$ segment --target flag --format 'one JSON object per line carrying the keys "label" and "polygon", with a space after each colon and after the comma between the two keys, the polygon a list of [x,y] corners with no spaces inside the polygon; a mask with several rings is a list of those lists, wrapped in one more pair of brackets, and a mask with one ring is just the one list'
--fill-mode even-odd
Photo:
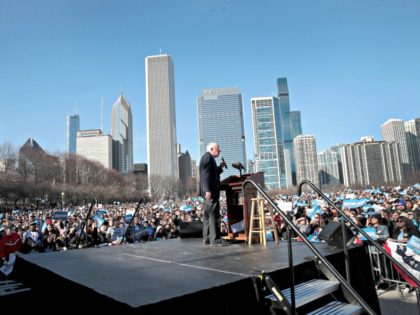
{"label": "flag", "polygon": [[[392,241],[387,241],[384,245],[385,250],[411,273],[412,277],[414,277],[418,280],[420,280],[420,255],[418,255],[413,251],[409,248],[408,248],[406,244]],[[403,278],[413,287],[417,287],[415,282],[397,266],[393,264],[395,269],[400,273]]]}

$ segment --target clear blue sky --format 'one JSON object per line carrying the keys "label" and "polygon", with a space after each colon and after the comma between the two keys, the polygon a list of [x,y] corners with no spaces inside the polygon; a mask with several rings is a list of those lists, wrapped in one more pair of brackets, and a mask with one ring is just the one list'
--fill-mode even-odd
{"label": "clear blue sky", "polygon": [[367,134],[381,140],[380,125],[390,118],[412,119],[420,116],[420,1],[412,0],[285,1],[281,0],[46,0],[0,0],[0,144],[8,141],[20,146],[31,136],[50,152],[66,151],[66,114],[74,114],[77,102],[82,129],[101,128],[101,96],[105,104],[105,132],[110,133],[109,121],[112,105],[122,91],[132,106],[134,130],[134,162],[146,162],[145,77],[144,57],[160,53],[159,49],[173,57],[175,73],[177,129],[178,141],[195,159],[199,158],[196,99],[202,88],[237,87],[243,94],[248,158],[253,158],[253,144],[249,101],[251,97],[276,95],[276,77],[288,77],[291,108],[302,112],[303,133],[316,135],[318,152],[337,143],[353,143]]}

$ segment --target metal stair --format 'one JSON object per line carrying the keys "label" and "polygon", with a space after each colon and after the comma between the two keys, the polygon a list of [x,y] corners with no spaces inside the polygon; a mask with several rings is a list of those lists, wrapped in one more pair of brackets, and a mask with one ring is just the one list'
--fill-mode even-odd
{"label": "metal stair", "polygon": [[[335,291],[339,288],[339,283],[331,281],[319,279],[314,279],[309,281],[295,286],[296,309],[297,308],[322,297]],[[283,296],[291,303],[291,292],[290,288],[281,291]],[[271,294],[265,298],[271,299],[275,303],[277,299],[274,294]]]}
{"label": "metal stair", "polygon": [[[319,299],[329,295],[340,289],[340,284],[338,281],[334,281],[319,279],[313,279],[295,286],[295,306],[297,310],[296,313],[299,313],[299,308]],[[346,315],[354,315],[362,313],[363,309],[360,305],[354,305],[339,301],[333,301],[304,314],[319,315],[331,315],[335,314]],[[267,285],[273,293],[264,297],[268,305],[274,310],[282,311],[288,314],[291,314],[291,289],[287,288],[279,291],[272,281],[272,283]],[[266,281],[269,276],[265,275]]]}
{"label": "metal stair", "polygon": [[361,306],[344,303],[336,301],[333,301],[318,309],[314,311],[307,314],[308,315],[330,315],[334,314],[347,315],[352,315],[361,314],[363,310]]}
{"label": "metal stair", "polygon": [[[263,271],[259,276],[254,278],[254,285],[258,301],[264,305],[269,307],[272,314],[285,314],[289,315],[304,314],[362,314],[376,315],[376,313],[372,308],[356,291],[352,286],[350,282],[350,271],[348,261],[348,240],[343,236],[343,242],[346,271],[346,279],[337,270],[303,234],[286,214],[284,214],[267,194],[260,185],[256,183],[251,179],[244,180],[242,191],[245,193],[247,185],[252,185],[258,192],[260,198],[264,198],[277,214],[279,214],[287,228],[287,241],[289,265],[289,276],[287,282],[290,287],[281,291],[272,278]],[[292,231],[298,235],[306,246],[315,255],[314,260],[318,274],[319,279],[312,279],[306,282],[296,285],[295,280],[295,265],[293,264]],[[300,185],[298,195],[301,195],[301,189],[302,183],[310,184],[311,187],[331,205],[348,220],[351,220],[343,214],[320,190],[311,183],[307,181],[303,181]],[[341,229],[345,229],[344,222]]]}

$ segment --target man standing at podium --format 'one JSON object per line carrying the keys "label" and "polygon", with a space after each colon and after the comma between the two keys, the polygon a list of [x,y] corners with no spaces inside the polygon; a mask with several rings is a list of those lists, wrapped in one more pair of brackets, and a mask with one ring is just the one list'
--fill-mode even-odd
{"label": "man standing at podium", "polygon": [[223,165],[217,166],[215,159],[221,152],[219,144],[215,143],[209,143],[207,147],[207,151],[201,158],[199,166],[200,184],[200,195],[205,199],[204,203],[203,224],[203,241],[204,245],[217,246],[223,245],[220,238],[220,214],[219,210],[220,184],[220,175],[223,171]]}

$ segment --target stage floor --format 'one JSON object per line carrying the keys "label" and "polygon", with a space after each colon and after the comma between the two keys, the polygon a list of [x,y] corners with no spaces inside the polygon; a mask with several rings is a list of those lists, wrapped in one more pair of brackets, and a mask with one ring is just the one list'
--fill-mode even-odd
{"label": "stage floor", "polygon": [[[113,299],[135,308],[221,286],[255,276],[262,271],[271,272],[288,268],[287,242],[281,242],[277,244],[269,241],[267,247],[256,244],[249,246],[243,242],[221,247],[214,247],[204,246],[201,239],[172,239],[169,240],[132,244],[46,253],[25,255],[20,256],[24,260]],[[293,242],[294,266],[312,259],[314,255],[303,243]],[[326,257],[341,251],[324,243],[314,243],[317,249]]]}

